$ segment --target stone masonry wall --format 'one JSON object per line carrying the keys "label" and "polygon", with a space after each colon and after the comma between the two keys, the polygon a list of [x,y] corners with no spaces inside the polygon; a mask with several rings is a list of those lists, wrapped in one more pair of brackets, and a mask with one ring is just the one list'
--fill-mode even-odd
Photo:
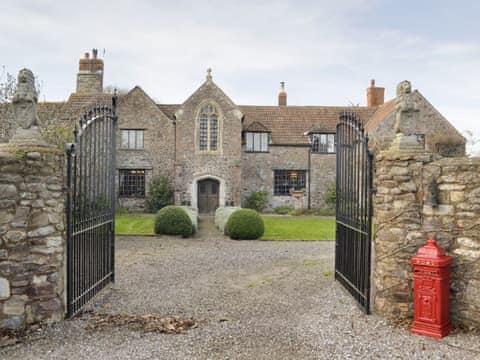
{"label": "stone masonry wall", "polygon": [[[242,171],[242,200],[244,201],[253,191],[266,190],[269,194],[268,209],[272,209],[278,206],[285,205],[294,206],[294,198],[291,196],[278,196],[274,195],[274,170],[303,170],[307,171],[307,182],[305,192],[302,201],[302,206],[307,209],[308,203],[308,157],[309,147],[275,146],[269,146],[269,153],[255,153],[243,152]],[[325,205],[324,198],[327,187],[331,182],[335,181],[336,163],[336,159],[335,154],[311,154],[310,174],[311,178],[311,208],[323,207]]]}
{"label": "stone masonry wall", "polygon": [[[136,87],[128,94],[120,99],[118,106],[118,114],[119,120],[117,134],[117,148],[116,157],[117,169],[143,169],[146,170],[146,191],[148,194],[150,181],[157,176],[165,176],[169,178],[173,187],[174,177],[175,141],[175,128],[173,122],[169,119],[159,110],[157,106],[140,88]],[[144,129],[144,149],[126,149],[122,148],[121,137],[121,129]],[[118,205],[133,210],[143,210],[145,206],[145,198],[118,198]],[[118,170],[117,170],[116,183],[118,188]]]}
{"label": "stone masonry wall", "polygon": [[[374,211],[376,234],[374,242],[375,266],[373,275],[374,301],[375,312],[396,320],[413,317],[412,267],[409,260],[420,247],[424,245],[429,236],[434,236],[453,259],[451,285],[451,316],[454,321],[472,327],[480,328],[480,219],[480,159],[458,158],[439,158],[431,154],[409,154],[382,152],[376,159],[375,184],[377,191],[374,201]],[[437,180],[441,203],[436,208],[430,205],[431,193],[428,187],[433,179]]]}
{"label": "stone masonry wall", "polygon": [[[178,206],[185,201],[190,202],[192,206],[196,205],[195,187],[198,179],[211,177],[220,181],[220,206],[224,206],[226,202],[233,201],[236,206],[240,203],[241,193],[240,185],[241,179],[241,136],[242,130],[241,119],[242,115],[237,106],[211,81],[206,81],[182,106],[177,112],[176,131],[175,202]],[[198,150],[198,113],[203,105],[207,102],[215,106],[218,113],[218,150],[203,152]]]}
{"label": "stone masonry wall", "polygon": [[3,144],[0,148],[0,328],[20,328],[33,323],[43,321],[58,321],[64,317],[64,233],[64,155],[54,148],[40,147],[36,148],[22,147],[14,148]]}

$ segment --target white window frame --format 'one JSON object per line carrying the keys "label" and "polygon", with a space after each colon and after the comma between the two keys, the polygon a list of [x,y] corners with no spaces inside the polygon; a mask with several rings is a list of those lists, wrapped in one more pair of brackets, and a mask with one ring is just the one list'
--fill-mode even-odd
{"label": "white window frame", "polygon": [[247,131],[245,134],[245,152],[252,152],[269,153],[270,136],[270,132],[262,132]]}
{"label": "white window frame", "polygon": [[[145,135],[145,129],[120,129],[121,136],[121,140],[120,149],[127,149],[140,150],[144,149]],[[126,146],[124,140],[126,140]]]}

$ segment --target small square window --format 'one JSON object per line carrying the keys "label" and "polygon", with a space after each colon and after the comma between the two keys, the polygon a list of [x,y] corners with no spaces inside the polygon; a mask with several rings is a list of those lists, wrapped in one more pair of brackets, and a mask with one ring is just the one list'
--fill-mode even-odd
{"label": "small square window", "polygon": [[267,132],[245,132],[246,146],[246,152],[268,152],[269,141],[270,139],[270,134]]}
{"label": "small square window", "polygon": [[322,134],[313,134],[312,142],[311,146],[313,154],[314,153],[335,153],[336,151],[336,134],[329,134],[326,133]]}
{"label": "small square window", "polygon": [[144,130],[142,129],[121,129],[121,148],[126,149],[143,149],[144,147]]}
{"label": "small square window", "polygon": [[120,169],[119,172],[119,197],[126,197],[145,198],[145,169]]}

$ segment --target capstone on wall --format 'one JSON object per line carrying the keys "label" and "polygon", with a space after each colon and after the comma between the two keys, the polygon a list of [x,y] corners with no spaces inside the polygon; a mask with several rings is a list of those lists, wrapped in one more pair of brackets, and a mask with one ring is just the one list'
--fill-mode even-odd
{"label": "capstone on wall", "polygon": [[[205,177],[211,177],[220,179],[220,186],[225,188],[219,190],[224,193],[224,202],[234,202],[235,206],[240,203],[241,195],[241,166],[242,160],[241,151],[241,140],[242,128],[241,121],[242,115],[237,106],[211,81],[207,80],[182,106],[176,113],[176,151],[175,186],[175,204],[180,204],[186,202],[194,205],[196,201],[193,187],[196,180]],[[218,151],[212,153],[199,151],[197,143],[197,129],[196,125],[198,113],[202,105],[208,102],[214,104],[218,110],[219,128],[219,146]]]}
{"label": "capstone on wall", "polygon": [[310,174],[309,171],[309,146],[280,146],[270,145],[267,153],[244,152],[242,164],[242,201],[245,202],[245,200],[252,192],[262,190],[267,191],[269,195],[269,199],[267,207],[270,210],[283,205],[294,207],[295,203],[294,197],[290,196],[282,196],[274,195],[274,170],[305,170],[307,175],[305,192],[302,200],[303,209],[308,207],[308,183],[310,175],[310,189],[311,193],[310,200],[312,208],[322,207],[326,205],[324,200],[327,188],[329,184],[335,181],[336,161],[335,154],[320,154],[312,153],[310,163]]}
{"label": "capstone on wall", "polygon": [[65,199],[64,186],[64,154],[54,148],[42,147],[12,147],[8,145],[0,145],[0,328],[21,328],[30,324],[43,321],[57,321],[63,319],[64,313],[64,258],[65,254],[64,237],[65,233],[64,204]]}
{"label": "capstone on wall", "polygon": [[[411,154],[384,152],[376,157],[375,186],[377,190],[374,200],[374,214],[376,232],[374,242],[374,271],[373,275],[374,297],[374,306],[377,313],[396,320],[413,317],[412,268],[409,260],[430,236],[434,236],[453,258],[451,285],[451,316],[454,321],[465,325],[480,328],[480,220],[480,158],[443,158],[427,153]],[[437,181],[439,193],[439,205],[432,208],[431,199],[432,180]]]}

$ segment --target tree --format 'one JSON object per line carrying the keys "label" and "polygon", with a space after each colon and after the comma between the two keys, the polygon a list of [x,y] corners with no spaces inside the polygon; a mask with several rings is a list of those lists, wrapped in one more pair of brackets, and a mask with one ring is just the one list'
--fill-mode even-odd
{"label": "tree", "polygon": [[[17,78],[6,70],[6,68],[3,64],[2,69],[0,76],[0,103],[10,102],[15,94],[17,83]],[[37,92],[37,96],[41,95],[40,94],[41,88],[41,83],[36,75],[35,77],[35,87]]]}

